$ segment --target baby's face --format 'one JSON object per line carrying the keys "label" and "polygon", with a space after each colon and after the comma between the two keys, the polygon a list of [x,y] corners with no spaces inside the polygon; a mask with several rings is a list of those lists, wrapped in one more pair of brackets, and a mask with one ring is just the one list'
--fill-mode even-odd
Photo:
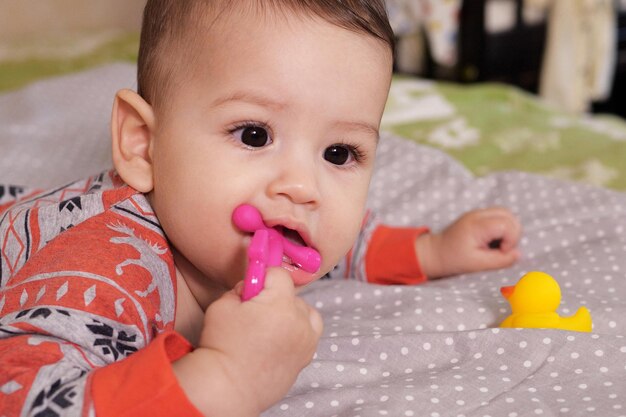
{"label": "baby's face", "polygon": [[167,235],[175,248],[175,262],[193,291],[210,291],[209,287],[231,288],[243,278],[250,235],[237,230],[231,220],[233,209],[244,202],[259,209],[267,225],[286,230],[286,237],[315,248],[322,255],[322,268],[312,275],[285,264],[297,285],[304,285],[328,272],[350,249],[360,228],[377,145],[377,133],[390,82],[391,55],[386,46],[372,37],[351,32],[318,20],[248,16],[237,20],[227,18],[217,24],[202,45],[192,68],[181,68],[187,79],[180,78],[162,113],[157,115],[157,126],[152,151],[155,186],[150,198]]}

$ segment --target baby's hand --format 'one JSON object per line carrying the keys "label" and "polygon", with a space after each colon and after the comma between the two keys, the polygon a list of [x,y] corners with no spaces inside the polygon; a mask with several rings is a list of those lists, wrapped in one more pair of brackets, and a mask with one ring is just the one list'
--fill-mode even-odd
{"label": "baby's hand", "polygon": [[[175,370],[183,387],[192,401],[204,414],[214,416],[256,416],[284,397],[299,373],[312,359],[323,327],[322,320],[318,312],[296,296],[293,283],[287,272],[280,268],[270,268],[267,272],[265,287],[260,294],[245,303],[240,300],[240,285],[210,305],[205,314],[204,327],[197,350],[175,363]],[[179,376],[186,371],[192,375],[186,382]]]}
{"label": "baby's hand", "polygon": [[416,241],[416,250],[424,272],[429,278],[435,278],[499,268],[510,266],[519,258],[520,254],[517,245],[521,235],[521,226],[519,222],[511,212],[504,208],[495,207],[471,211],[463,215],[439,234],[423,234]]}

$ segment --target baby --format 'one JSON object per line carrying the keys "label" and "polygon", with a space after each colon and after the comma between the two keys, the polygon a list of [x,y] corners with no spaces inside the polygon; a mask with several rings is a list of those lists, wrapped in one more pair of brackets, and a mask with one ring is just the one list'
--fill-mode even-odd
{"label": "baby", "polygon": [[[395,228],[364,221],[367,192],[373,169],[381,119],[391,81],[394,41],[382,0],[273,0],[149,0],[145,10],[138,67],[139,91],[122,90],[116,95],[112,116],[112,142],[114,171],[11,203],[0,215],[0,234],[4,251],[0,273],[0,386],[9,387],[0,399],[2,415],[115,415],[256,416],[282,398],[314,354],[323,327],[320,314],[297,296],[297,289],[329,273],[349,253],[350,276],[361,275],[371,282],[416,283],[425,279],[508,266],[517,260],[520,225],[507,209],[493,208],[469,212],[437,235],[424,228]],[[295,243],[318,250],[323,263],[316,273],[307,273],[285,257],[281,267],[268,268],[265,289],[245,303],[240,298],[250,234],[237,230],[231,219],[234,208],[245,203],[258,208],[265,224]]]}

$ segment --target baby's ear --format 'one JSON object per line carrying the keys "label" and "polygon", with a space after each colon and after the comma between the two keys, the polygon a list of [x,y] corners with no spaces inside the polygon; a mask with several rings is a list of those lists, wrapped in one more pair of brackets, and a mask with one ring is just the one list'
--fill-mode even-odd
{"label": "baby's ear", "polygon": [[117,172],[126,184],[143,193],[149,193],[153,187],[153,171],[151,153],[155,121],[153,108],[143,98],[133,91],[125,89],[117,92],[114,102],[111,121],[112,139],[112,151],[113,163]]}

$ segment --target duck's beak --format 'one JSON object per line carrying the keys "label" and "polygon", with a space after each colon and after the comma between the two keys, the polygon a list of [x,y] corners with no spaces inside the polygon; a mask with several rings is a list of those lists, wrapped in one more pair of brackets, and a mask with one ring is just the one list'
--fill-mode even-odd
{"label": "duck's beak", "polygon": [[501,287],[500,291],[503,296],[508,300],[513,294],[515,290],[515,286],[504,286],[506,287]]}

